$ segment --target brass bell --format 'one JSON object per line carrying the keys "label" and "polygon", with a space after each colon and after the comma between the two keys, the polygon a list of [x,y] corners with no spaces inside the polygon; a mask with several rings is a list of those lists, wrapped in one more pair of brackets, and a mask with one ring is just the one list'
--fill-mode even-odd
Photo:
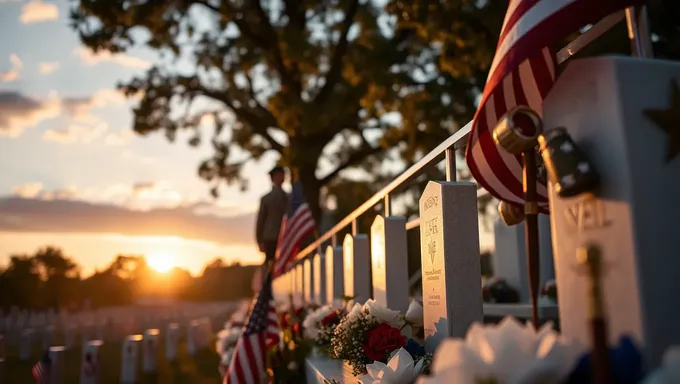
{"label": "brass bell", "polygon": [[504,115],[500,119],[493,131],[493,137],[495,142],[511,154],[520,154],[525,151],[534,148],[537,144],[537,139],[542,129],[542,121],[538,114],[529,107],[520,105],[511,109]]}
{"label": "brass bell", "polygon": [[541,134],[538,138],[540,146],[540,152],[543,159],[550,182],[554,185],[555,191],[562,197],[570,197],[596,189],[600,183],[600,178],[585,154],[576,144],[567,132],[565,128],[559,127]]}
{"label": "brass bell", "polygon": [[524,220],[525,216],[523,207],[509,203],[505,201],[501,201],[498,206],[499,215],[501,219],[506,225],[511,226],[521,223]]}

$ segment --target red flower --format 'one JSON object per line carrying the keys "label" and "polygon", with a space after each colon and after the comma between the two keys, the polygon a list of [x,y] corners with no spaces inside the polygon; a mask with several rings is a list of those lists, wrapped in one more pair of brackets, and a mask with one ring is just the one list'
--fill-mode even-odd
{"label": "red flower", "polygon": [[293,333],[297,335],[301,335],[301,328],[299,323],[295,323],[292,327],[292,329]]}
{"label": "red flower", "polygon": [[375,328],[366,332],[365,336],[366,340],[366,344],[362,345],[362,348],[367,357],[372,360],[381,360],[389,353],[405,345],[406,343],[406,337],[401,335],[399,329],[393,327],[385,323],[382,323]]}
{"label": "red flower", "polygon": [[338,311],[334,311],[321,320],[321,325],[326,326],[333,324],[337,324],[339,320],[339,316]]}

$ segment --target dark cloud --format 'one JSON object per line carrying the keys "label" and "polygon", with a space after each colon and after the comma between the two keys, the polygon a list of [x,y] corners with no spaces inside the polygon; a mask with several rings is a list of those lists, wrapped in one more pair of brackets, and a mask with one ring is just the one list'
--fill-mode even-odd
{"label": "dark cloud", "polygon": [[28,232],[99,233],[113,233],[127,235],[166,236],[177,236],[189,239],[207,240],[224,244],[244,244],[254,242],[254,214],[246,214],[230,217],[222,217],[214,215],[199,215],[194,212],[196,206],[165,209],[154,209],[146,211],[135,211],[120,206],[100,204],[69,200],[45,200],[15,197],[0,198],[0,231]]}
{"label": "dark cloud", "polygon": [[44,119],[51,117],[55,114],[54,106],[51,109],[49,104],[27,96],[15,91],[0,91],[0,134],[5,134],[14,135],[21,132],[24,127],[33,125]]}

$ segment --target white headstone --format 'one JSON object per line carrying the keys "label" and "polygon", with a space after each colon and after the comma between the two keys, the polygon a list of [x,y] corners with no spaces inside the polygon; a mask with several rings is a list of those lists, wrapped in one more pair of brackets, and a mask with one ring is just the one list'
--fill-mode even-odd
{"label": "white headstone", "polygon": [[87,344],[83,349],[83,353],[81,363],[80,384],[97,384],[100,378],[99,375],[100,371],[99,367],[100,361],[100,354],[99,350],[103,343],[101,340],[94,340],[87,343]]}
{"label": "white headstone", "polygon": [[437,182],[429,181],[419,201],[420,215],[421,262],[424,317],[425,347],[428,352],[432,352],[444,337],[464,337],[470,325],[475,322],[482,322],[483,318],[477,201],[477,186],[472,182]]}
{"label": "white headstone", "polygon": [[122,356],[121,379],[121,384],[128,384],[137,383],[138,379],[138,375],[139,345],[143,339],[142,335],[131,335],[126,338],[122,346]]}
{"label": "white headstone", "polygon": [[367,235],[363,234],[353,235],[347,234],[344,239],[343,243],[344,283],[344,289],[345,295],[354,297],[354,300],[359,303],[363,303],[372,297],[370,255],[370,247]]}
{"label": "white headstone", "polygon": [[142,366],[142,371],[145,373],[155,373],[157,369],[157,358],[159,339],[159,333],[160,333],[158,329],[149,329],[144,332],[144,337],[142,343],[143,347]]}
{"label": "white headstone", "polygon": [[200,339],[198,321],[191,321],[187,327],[187,351],[190,356],[195,356],[199,348]]}
{"label": "white headstone", "polygon": [[51,363],[49,373],[49,384],[60,384],[64,383],[64,377],[65,373],[64,369],[65,361],[65,348],[62,346],[50,346],[49,349],[49,356]]}
{"label": "white headstone", "polygon": [[320,254],[316,254],[313,260],[313,266],[314,286],[313,290],[314,294],[314,301],[319,304],[322,305],[326,303],[327,294],[326,293],[326,274],[325,259],[324,255]]}
{"label": "white headstone", "polygon": [[[510,227],[498,219],[494,225],[495,250],[493,256],[493,264],[494,276],[505,279],[509,285],[518,291],[521,302],[530,303],[530,294],[526,253],[525,227],[523,223]],[[550,222],[549,216],[540,214],[538,218],[539,230],[540,274],[540,288],[547,282],[555,278]]]}
{"label": "white headstone", "polygon": [[29,360],[31,358],[33,345],[33,337],[34,333],[33,329],[29,328],[23,330],[21,334],[19,349],[19,356],[20,360],[25,361]]}
{"label": "white headstone", "polygon": [[325,253],[326,283],[326,299],[329,304],[335,299],[337,299],[344,295],[344,268],[342,247],[328,245]]}
{"label": "white headstone", "polygon": [[305,295],[304,286],[304,281],[306,277],[304,273],[304,269],[302,264],[297,264],[295,267],[296,273],[295,271],[296,279],[296,296],[300,299],[304,299]]}
{"label": "white headstone", "polygon": [[680,344],[680,307],[673,302],[680,270],[677,241],[680,237],[677,202],[680,191],[680,156],[668,157],[672,147],[677,150],[678,124],[665,127],[673,132],[667,132],[645,115],[644,109],[671,110],[672,81],[680,82],[680,64],[676,62],[623,57],[599,57],[572,61],[560,76],[544,104],[545,127],[565,127],[575,141],[587,154],[593,166],[601,174],[602,184],[597,197],[583,196],[563,198],[550,191],[552,221],[561,330],[564,335],[589,343],[587,316],[587,276],[576,268],[576,249],[587,244],[598,244],[602,250],[604,259],[603,284],[604,302],[609,321],[610,340],[615,342],[621,334],[628,334],[642,342],[649,366],[656,366],[669,345]]}
{"label": "white headstone", "polygon": [[304,260],[302,264],[304,272],[304,298],[306,303],[313,303],[315,295],[313,290],[314,286],[314,279],[316,278],[313,273],[312,264],[310,257],[314,257],[312,255]]}
{"label": "white headstone", "polygon": [[406,224],[406,218],[397,216],[389,217],[376,216],[371,228],[371,263],[373,294],[375,300],[393,310],[397,310],[405,314],[409,306],[408,264]]}
{"label": "white headstone", "polygon": [[175,323],[171,323],[167,325],[166,336],[166,357],[167,361],[172,362],[176,361],[177,357],[178,345],[180,332],[179,328],[179,324]]}

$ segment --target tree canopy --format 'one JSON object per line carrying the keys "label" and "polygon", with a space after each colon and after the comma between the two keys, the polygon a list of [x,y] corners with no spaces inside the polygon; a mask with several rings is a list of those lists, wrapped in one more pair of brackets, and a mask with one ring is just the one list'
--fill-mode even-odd
{"label": "tree canopy", "polygon": [[141,101],[134,111],[134,130],[142,135],[161,130],[172,140],[181,129],[195,132],[189,143],[197,146],[204,138],[197,127],[208,120],[215,124],[210,138],[215,154],[200,165],[199,175],[212,183],[215,195],[221,182],[247,184],[241,172],[243,164],[273,151],[280,157],[280,163],[293,169],[303,185],[308,200],[318,216],[319,193],[349,167],[367,170],[365,174],[378,176],[390,171],[381,164],[390,159],[402,159],[407,164],[427,152],[473,116],[477,93],[482,89],[504,12],[503,1],[477,2],[465,0],[438,2],[456,14],[456,21],[444,26],[441,20],[427,21],[422,9],[435,15],[438,5],[424,2],[340,0],[336,1],[266,0],[190,0],[172,1],[80,0],[72,10],[72,25],[85,45],[95,51],[124,52],[139,46],[152,49],[164,57],[145,74],[120,85],[128,95],[141,93]]}

